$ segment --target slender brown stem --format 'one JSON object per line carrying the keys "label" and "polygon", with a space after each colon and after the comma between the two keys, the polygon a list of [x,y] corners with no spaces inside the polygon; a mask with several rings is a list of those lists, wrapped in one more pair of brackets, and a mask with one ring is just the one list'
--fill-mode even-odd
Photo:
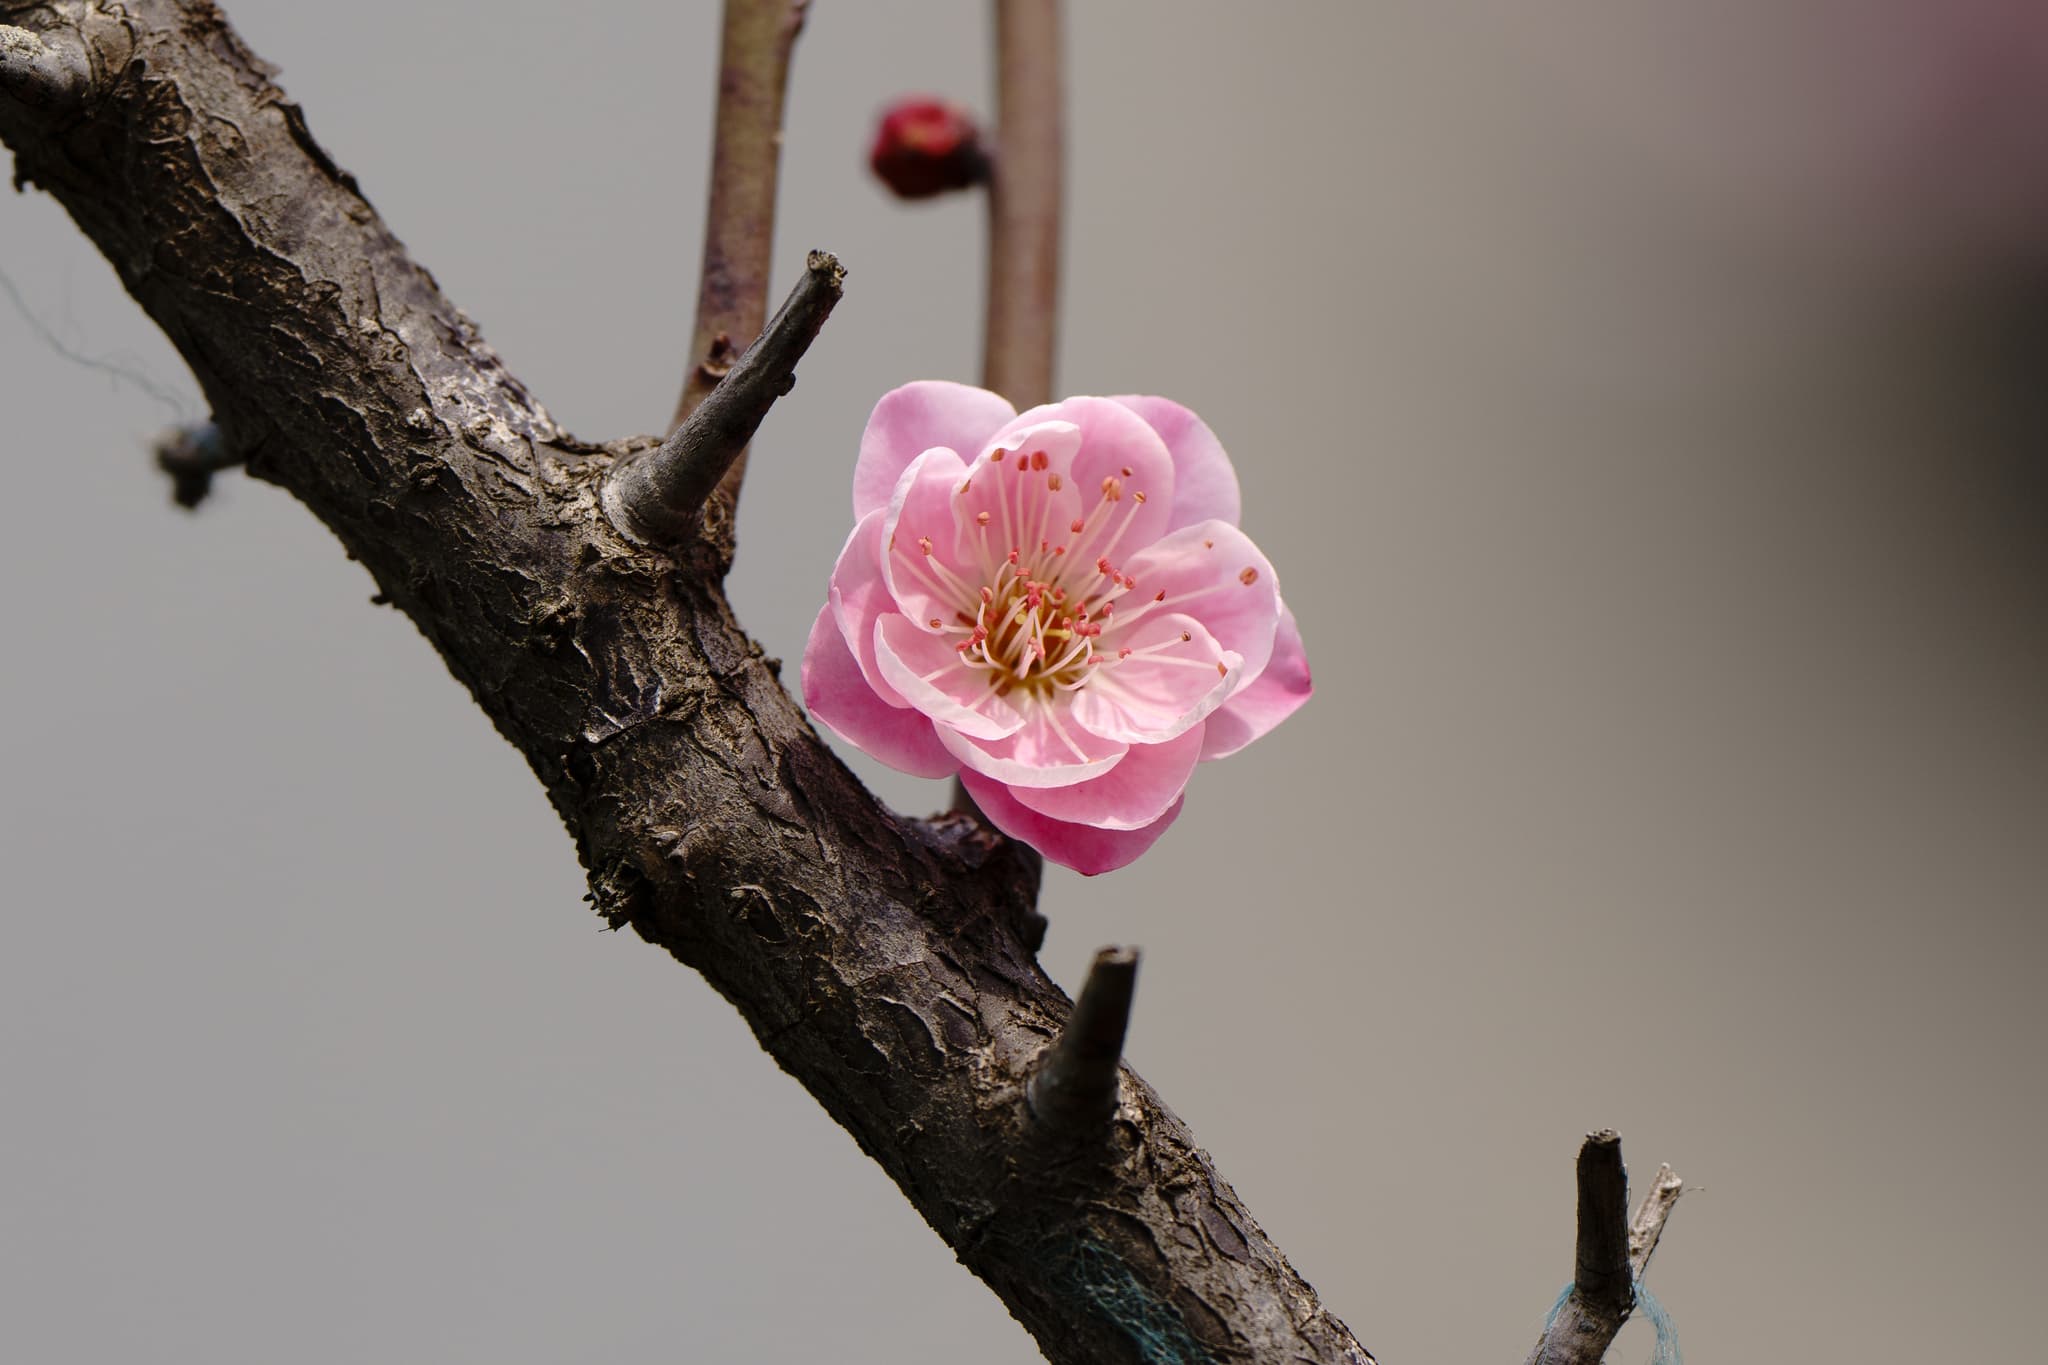
{"label": "slender brown stem", "polygon": [[[790,60],[810,0],[725,0],[710,189],[695,323],[689,353],[689,366],[671,425],[681,422],[710,392],[730,366],[737,347],[761,331],[766,315],[774,232],[783,113]],[[747,459],[743,449],[726,471],[720,487],[736,502]]]}
{"label": "slender brown stem", "polygon": [[[1057,330],[1058,284],[1064,177],[1062,39],[1060,0],[995,0],[997,114],[989,188],[989,221],[983,385],[1022,409],[1051,401]],[[954,782],[951,809],[979,813],[964,785]]]}
{"label": "slender brown stem", "polygon": [[764,331],[660,447],[616,466],[606,481],[602,503],[617,529],[646,544],[679,544],[697,533],[700,508],[739,458],[772,404],[795,385],[795,368],[841,296],[845,271],[831,253],[812,251],[804,274]]}
{"label": "slender brown stem", "polygon": [[996,0],[997,123],[990,200],[987,310],[984,355],[984,385],[1009,399],[1021,409],[1052,400],[1063,188],[1063,92],[1060,0]]}

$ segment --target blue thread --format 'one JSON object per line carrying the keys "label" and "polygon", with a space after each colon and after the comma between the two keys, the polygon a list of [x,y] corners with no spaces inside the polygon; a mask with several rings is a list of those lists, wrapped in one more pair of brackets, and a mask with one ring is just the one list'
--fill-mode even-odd
{"label": "blue thread", "polygon": [[1081,1301],[1114,1324],[1128,1336],[1147,1365],[1205,1365],[1212,1359],[1188,1330],[1179,1310],[1155,1296],[1113,1251],[1089,1238],[1048,1242],[1044,1248],[1054,1287]]}
{"label": "blue thread", "polygon": [[160,386],[140,371],[107,359],[90,357],[73,350],[48,326],[35,315],[13,281],[4,271],[0,271],[0,291],[5,293],[15,309],[36,336],[56,354],[81,366],[100,371],[119,381],[124,381],[168,409],[180,424],[188,419],[188,407],[181,398]]}
{"label": "blue thread", "polygon": [[[1656,1331],[1656,1341],[1650,1365],[1683,1365],[1673,1324],[1667,1311],[1641,1281],[1637,1280],[1632,1284],[1637,1305]],[[1574,1289],[1574,1285],[1567,1283],[1546,1315],[1543,1332],[1547,1336]]]}

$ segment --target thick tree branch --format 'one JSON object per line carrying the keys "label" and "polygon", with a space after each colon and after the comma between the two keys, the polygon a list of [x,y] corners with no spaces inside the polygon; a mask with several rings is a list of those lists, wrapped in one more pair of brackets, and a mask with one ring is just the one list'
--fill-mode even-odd
{"label": "thick tree branch", "polygon": [[193,368],[230,451],[308,505],[418,627],[534,771],[576,843],[598,911],[697,968],[742,1014],[765,1047],[847,1130],[1057,1362],[1132,1362],[1166,1342],[1178,1358],[1362,1363],[1370,1359],[1266,1238],[1181,1122],[1127,1069],[1112,1140],[1089,1161],[1034,1139],[1024,1088],[1071,1011],[1018,936],[1036,894],[1036,861],[972,820],[905,821],[878,805],[817,738],[723,598],[715,556],[653,554],[616,533],[598,505],[607,471],[652,441],[589,445],[562,433],[403,249],[214,8],[200,1],[0,0],[0,19],[79,38],[94,76],[72,112],[0,97],[0,131],[19,173],[63,204]]}
{"label": "thick tree branch", "polygon": [[793,388],[796,367],[841,296],[845,270],[830,253],[812,251],[803,276],[765,330],[659,448],[617,464],[606,481],[602,500],[616,528],[644,544],[677,544],[695,534],[702,505],[743,452],[773,403]]}
{"label": "thick tree branch", "polygon": [[990,191],[987,309],[984,348],[984,386],[1007,397],[1020,409],[1052,401],[1063,189],[1063,87],[1060,0],[995,0],[996,29],[997,123]]}
{"label": "thick tree branch", "polygon": [[[738,345],[761,332],[766,313],[773,254],[784,102],[791,58],[810,0],[724,0],[711,173],[696,313],[685,380],[671,424],[682,422],[722,379]],[[721,490],[736,504],[747,457],[743,445],[724,472]]]}

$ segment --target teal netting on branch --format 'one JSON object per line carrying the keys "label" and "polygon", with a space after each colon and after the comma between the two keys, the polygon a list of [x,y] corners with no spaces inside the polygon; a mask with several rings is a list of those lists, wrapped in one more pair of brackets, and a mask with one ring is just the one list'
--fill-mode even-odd
{"label": "teal netting on branch", "polygon": [[[1656,1339],[1650,1365],[1683,1365],[1673,1324],[1667,1311],[1639,1279],[1633,1286],[1637,1307],[1654,1328]],[[1543,1332],[1548,1333],[1558,1314],[1569,1299],[1574,1287],[1567,1283],[1546,1317]]]}

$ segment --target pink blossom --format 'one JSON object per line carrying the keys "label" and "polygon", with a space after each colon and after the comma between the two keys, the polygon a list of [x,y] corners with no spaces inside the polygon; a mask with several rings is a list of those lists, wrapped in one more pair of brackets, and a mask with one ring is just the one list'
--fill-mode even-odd
{"label": "pink blossom", "polygon": [[1176,817],[1196,763],[1237,752],[1290,715],[1312,692],[1303,644],[1269,561],[1238,528],[1239,492],[1233,466],[1212,432],[1190,411],[1161,397],[1077,397],[1017,414],[1000,395],[963,385],[925,380],[894,390],[879,401],[863,435],[852,488],[856,525],[839,558],[802,662],[804,696],[814,719],[890,766],[929,778],[958,775],[989,821],[1056,861],[1090,875],[1125,865],[1151,846]]}

